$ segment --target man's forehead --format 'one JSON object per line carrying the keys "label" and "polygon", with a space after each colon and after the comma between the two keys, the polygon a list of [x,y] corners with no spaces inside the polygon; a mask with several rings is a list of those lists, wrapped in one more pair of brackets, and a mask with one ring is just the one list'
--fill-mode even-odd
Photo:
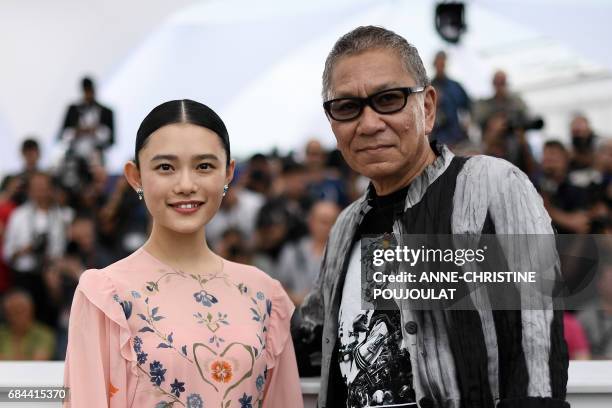
{"label": "man's forehead", "polygon": [[413,77],[406,69],[399,55],[394,50],[380,49],[374,49],[357,54],[341,57],[336,63],[331,76],[331,90],[333,98],[349,96],[356,96],[357,92],[361,95],[364,91],[370,94],[386,89],[416,85]]}
{"label": "man's forehead", "polygon": [[361,90],[365,88],[365,92],[369,95],[388,89],[404,87],[411,85],[405,82],[407,81],[393,80],[391,81],[385,81],[378,83],[376,81],[372,81],[363,87],[359,86],[356,84],[348,85],[350,84],[341,85],[336,88],[332,88],[332,93],[334,98],[338,98],[358,96],[363,96]]}

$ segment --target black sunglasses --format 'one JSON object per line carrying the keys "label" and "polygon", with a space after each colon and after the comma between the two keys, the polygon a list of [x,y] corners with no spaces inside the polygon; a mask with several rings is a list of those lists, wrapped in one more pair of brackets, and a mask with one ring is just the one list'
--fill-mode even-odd
{"label": "black sunglasses", "polygon": [[421,92],[426,88],[421,86],[419,87],[403,87],[384,90],[373,94],[365,98],[353,97],[339,98],[330,100],[323,103],[324,109],[331,118],[337,121],[350,121],[360,116],[366,105],[370,106],[376,112],[382,114],[391,114],[400,111],[405,107],[409,95],[415,93]]}

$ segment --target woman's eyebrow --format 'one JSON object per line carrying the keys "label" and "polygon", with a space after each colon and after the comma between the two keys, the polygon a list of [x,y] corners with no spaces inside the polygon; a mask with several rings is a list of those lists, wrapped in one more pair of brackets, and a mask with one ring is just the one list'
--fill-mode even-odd
{"label": "woman's eyebrow", "polygon": [[[151,161],[160,161],[164,160],[171,161],[178,161],[178,156],[170,154],[160,154],[162,155],[157,155],[152,158]],[[213,154],[200,154],[192,156],[192,161],[207,160],[219,160],[217,156]]]}

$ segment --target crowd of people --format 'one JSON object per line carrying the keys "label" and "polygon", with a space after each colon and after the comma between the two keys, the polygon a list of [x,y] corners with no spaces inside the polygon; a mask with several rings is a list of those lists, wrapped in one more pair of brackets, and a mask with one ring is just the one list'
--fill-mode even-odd
{"label": "crowd of people", "polygon": [[[93,80],[86,78],[82,81],[83,99],[68,108],[58,140],[65,146],[66,157],[56,169],[40,168],[41,147],[33,137],[22,143],[23,168],[21,172],[4,177],[0,193],[0,291],[2,298],[0,337],[0,359],[17,360],[63,359],[65,355],[68,321],[73,294],[83,270],[104,267],[130,254],[145,242],[150,226],[147,211],[122,175],[108,173],[103,154],[114,142],[113,111],[97,102]],[[259,153],[238,164],[235,177],[217,215],[206,227],[207,238],[217,253],[226,259],[256,266],[280,281],[295,304],[300,305],[316,278],[332,226],[342,209],[366,192],[368,181],[348,167],[338,150],[326,150],[320,140],[313,138],[302,149],[285,156]],[[533,154],[528,141],[528,130],[544,127],[543,122],[533,115],[519,95],[511,91],[506,73],[497,70],[492,79],[494,94],[489,98],[473,102],[460,84],[446,75],[446,53],[440,52],[435,56],[432,83],[438,94],[436,125],[431,136],[432,141],[446,144],[458,155],[484,154],[504,158],[525,172],[539,191],[557,232],[564,234],[610,234],[612,230],[612,138],[597,136],[585,115],[578,113],[568,120],[571,145],[549,136],[539,157]],[[599,304],[580,312],[565,314],[566,338],[572,358],[612,358],[612,270],[608,265],[598,278]]]}

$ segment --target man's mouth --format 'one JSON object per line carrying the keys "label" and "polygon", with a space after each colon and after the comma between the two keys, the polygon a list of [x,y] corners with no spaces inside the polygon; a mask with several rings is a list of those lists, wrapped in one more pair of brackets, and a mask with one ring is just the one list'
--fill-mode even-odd
{"label": "man's mouth", "polygon": [[392,145],[389,145],[380,144],[376,145],[365,147],[357,150],[360,151],[373,151],[380,150],[392,147]]}

